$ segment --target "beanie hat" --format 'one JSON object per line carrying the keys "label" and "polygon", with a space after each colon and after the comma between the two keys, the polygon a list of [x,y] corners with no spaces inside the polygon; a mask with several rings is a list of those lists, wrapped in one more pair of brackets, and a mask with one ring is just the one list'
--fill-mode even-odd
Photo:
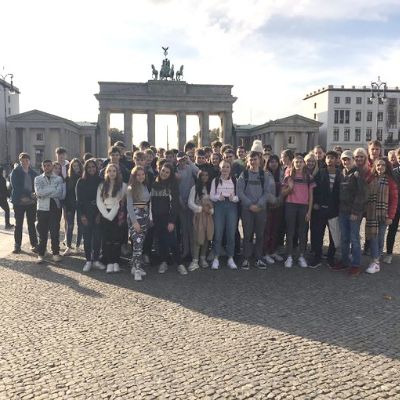
{"label": "beanie hat", "polygon": [[263,148],[262,141],[260,140],[254,140],[251,149],[251,151],[254,151],[262,154],[264,150]]}

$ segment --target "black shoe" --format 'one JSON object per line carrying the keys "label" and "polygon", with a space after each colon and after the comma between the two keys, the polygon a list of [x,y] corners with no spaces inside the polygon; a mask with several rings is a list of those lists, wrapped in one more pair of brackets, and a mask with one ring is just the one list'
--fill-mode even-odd
{"label": "black shoe", "polygon": [[9,230],[15,227],[14,226],[13,224],[6,224],[5,227],[6,230]]}
{"label": "black shoe", "polygon": [[256,261],[255,265],[258,269],[265,270],[267,269],[267,263],[261,258]]}
{"label": "black shoe", "polygon": [[21,252],[21,248],[19,246],[15,246],[13,252],[11,253],[16,254],[20,254]]}
{"label": "black shoe", "polygon": [[313,261],[308,265],[309,268],[313,268],[314,269],[320,267],[322,264],[320,260],[315,258],[315,259],[311,260]]}
{"label": "black shoe", "polygon": [[246,259],[244,259],[241,266],[241,269],[245,270],[249,270],[250,269],[250,265],[248,260]]}

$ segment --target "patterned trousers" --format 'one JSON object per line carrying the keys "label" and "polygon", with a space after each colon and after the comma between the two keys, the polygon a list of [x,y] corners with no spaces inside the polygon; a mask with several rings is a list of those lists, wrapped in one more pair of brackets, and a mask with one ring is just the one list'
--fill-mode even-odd
{"label": "patterned trousers", "polygon": [[142,257],[144,240],[149,224],[149,213],[147,208],[134,208],[136,219],[140,226],[140,233],[136,232],[129,219],[129,236],[131,240],[132,246],[132,261],[131,259],[132,266],[142,266],[143,262]]}

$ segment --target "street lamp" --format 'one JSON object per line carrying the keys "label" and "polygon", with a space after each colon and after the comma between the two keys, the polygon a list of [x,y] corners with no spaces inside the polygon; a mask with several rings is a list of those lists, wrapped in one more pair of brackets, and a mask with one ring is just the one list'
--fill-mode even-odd
{"label": "street lamp", "polygon": [[380,79],[380,76],[378,76],[378,81],[376,82],[371,82],[371,93],[370,100],[372,103],[375,99],[377,101],[377,105],[376,126],[376,136],[378,136],[378,125],[379,107],[380,103],[386,101],[387,97],[386,94],[387,86],[386,82],[382,82]]}
{"label": "street lamp", "polygon": [[[6,168],[8,173],[8,171],[10,166],[9,151],[8,135],[7,116],[7,103],[6,99],[7,89],[9,94],[13,94],[15,93],[13,83],[13,74],[9,73],[5,74],[0,74],[0,84],[3,88],[4,102],[4,115],[5,135],[5,139],[6,161]],[[6,82],[8,77],[10,78],[10,83]]]}

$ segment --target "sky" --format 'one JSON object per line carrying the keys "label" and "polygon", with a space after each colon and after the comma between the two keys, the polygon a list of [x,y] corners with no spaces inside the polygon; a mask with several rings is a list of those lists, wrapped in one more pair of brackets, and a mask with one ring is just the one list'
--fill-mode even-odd
{"label": "sky", "polygon": [[[151,63],[158,69],[163,57],[161,46],[169,46],[168,58],[177,66],[184,65],[184,81],[195,84],[234,84],[232,92],[238,99],[234,105],[233,121],[237,124],[256,124],[302,112],[302,99],[307,93],[328,85],[367,86],[379,76],[391,87],[400,86],[400,0],[205,0],[199,1],[147,0],[80,1],[14,0],[2,5],[0,67],[14,74],[14,83],[20,90],[20,112],[36,109],[76,121],[97,121],[98,103],[94,96],[99,90],[98,81],[144,82],[151,78]],[[176,119],[172,117],[156,119],[156,145],[165,146],[167,124],[172,146],[175,139]],[[144,117],[133,117],[134,143],[146,138],[146,129]],[[198,130],[197,119],[188,118],[188,139]],[[112,126],[122,129],[122,117],[116,116],[111,119]],[[216,117],[210,119],[210,128],[217,127],[220,123]]]}

